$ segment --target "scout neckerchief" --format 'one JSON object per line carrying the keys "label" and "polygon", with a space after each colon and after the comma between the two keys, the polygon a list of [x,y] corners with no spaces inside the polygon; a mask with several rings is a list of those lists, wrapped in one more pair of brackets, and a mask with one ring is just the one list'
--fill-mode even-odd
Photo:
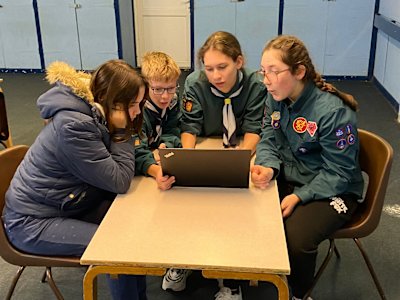
{"label": "scout neckerchief", "polygon": [[163,125],[167,118],[167,113],[166,113],[168,108],[162,109],[158,108],[151,100],[146,100],[145,105],[145,107],[150,113],[156,121],[155,124],[152,124],[152,129],[151,136],[147,138],[149,138],[148,143],[151,148],[154,147],[158,148],[158,143],[162,134],[162,131]]}
{"label": "scout neckerchief", "polygon": [[216,96],[224,99],[224,106],[222,110],[223,120],[223,141],[224,147],[236,146],[236,122],[232,107],[232,98],[237,97],[243,89],[242,78],[243,80],[243,74],[239,69],[238,74],[238,79],[236,83],[232,89],[234,92],[229,95],[224,94],[215,88],[216,87],[211,86],[211,92]]}

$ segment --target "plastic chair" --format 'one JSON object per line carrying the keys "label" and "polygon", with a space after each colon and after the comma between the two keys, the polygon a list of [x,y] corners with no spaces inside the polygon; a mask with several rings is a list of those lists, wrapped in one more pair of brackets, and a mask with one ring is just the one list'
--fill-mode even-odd
{"label": "plastic chair", "polygon": [[361,253],[382,299],[386,299],[384,292],[365,250],[361,243],[360,239],[369,235],[376,229],[379,223],[383,206],[386,191],[393,158],[393,150],[390,144],[378,135],[365,130],[359,129],[360,149],[359,159],[361,168],[368,176],[368,185],[364,201],[358,208],[351,221],[342,228],[333,233],[329,239],[330,243],[328,252],[324,260],[314,278],[312,286],[303,299],[306,299],[311,293],[326,267],[334,252],[339,259],[340,257],[337,247],[334,243],[335,239],[340,239],[349,238],[353,239]]}
{"label": "plastic chair", "polygon": [[[52,289],[57,299],[64,299],[53,279],[52,274],[51,267],[81,267],[79,258],[71,257],[43,256],[25,253],[15,248],[8,240],[5,230],[3,220],[1,220],[0,237],[0,256],[8,263],[19,266],[17,273],[14,277],[10,288],[6,297],[7,300],[11,298],[17,283],[26,266],[34,266],[45,267],[45,272],[42,277],[41,281],[43,282],[47,281]],[[8,188],[12,178],[18,166],[29,148],[28,146],[19,145],[8,148],[4,150],[0,151],[0,164],[1,168],[0,179],[0,212],[2,212],[5,202],[5,194]]]}
{"label": "plastic chair", "polygon": [[[0,143],[6,148],[11,147],[12,145],[12,141],[11,136],[8,125],[7,113],[6,111],[5,100],[3,92],[1,88],[0,89]],[[0,79],[0,84],[2,81],[2,79]]]}

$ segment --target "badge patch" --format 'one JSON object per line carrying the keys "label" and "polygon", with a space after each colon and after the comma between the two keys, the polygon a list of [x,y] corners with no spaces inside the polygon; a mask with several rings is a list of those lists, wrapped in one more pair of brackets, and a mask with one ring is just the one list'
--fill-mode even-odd
{"label": "badge patch", "polygon": [[307,120],[303,117],[297,117],[293,122],[293,128],[296,133],[304,133],[306,131],[307,127]]}
{"label": "badge patch", "polygon": [[316,130],[317,132],[318,127],[316,122],[312,121],[308,121],[307,125],[307,129],[306,129],[308,133],[309,133],[311,137],[314,137]]}
{"label": "badge patch", "polygon": [[342,128],[338,128],[340,129],[337,129],[335,133],[336,137],[340,137],[344,135],[344,132]]}
{"label": "badge patch", "polygon": [[280,127],[280,121],[278,120],[273,120],[272,119],[271,124],[274,129],[279,129]]}
{"label": "badge patch", "polygon": [[279,111],[274,111],[271,116],[272,119],[275,120],[280,120],[281,116]]}
{"label": "badge patch", "polygon": [[191,99],[183,98],[183,109],[188,112],[191,112],[193,107],[193,101]]}
{"label": "badge patch", "polygon": [[347,142],[349,145],[353,145],[355,142],[355,138],[354,134],[349,134],[347,138]]}
{"label": "badge patch", "polygon": [[341,150],[345,148],[346,144],[347,144],[346,139],[343,138],[343,139],[338,140],[336,144],[337,148],[339,148]]}
{"label": "badge patch", "polygon": [[346,132],[347,134],[351,134],[352,132],[352,125],[351,124],[347,124],[345,128],[346,128]]}

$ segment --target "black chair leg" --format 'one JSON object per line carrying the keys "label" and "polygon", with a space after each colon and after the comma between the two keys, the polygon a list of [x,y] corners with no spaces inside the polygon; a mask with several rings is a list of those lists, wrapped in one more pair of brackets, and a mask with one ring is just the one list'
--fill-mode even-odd
{"label": "black chair leg", "polygon": [[57,299],[60,300],[64,300],[64,299],[61,293],[57,287],[53,279],[51,269],[50,267],[46,267],[46,274],[47,280]]}
{"label": "black chair leg", "polygon": [[14,277],[11,285],[7,295],[6,298],[6,300],[10,300],[11,298],[17,283],[25,268],[25,266],[20,266],[17,272],[17,273]]}
{"label": "black chair leg", "polygon": [[[336,255],[338,255],[334,241],[334,239],[329,239],[330,244],[329,247],[328,252],[325,258],[317,272],[314,278],[312,285],[303,298],[303,300],[307,299],[311,294],[316,285],[322,274],[329,262],[332,256],[334,251],[335,251]],[[341,255],[337,256],[340,257],[340,256]]]}
{"label": "black chair leg", "polygon": [[381,299],[386,300],[386,297],[383,290],[381,285],[379,281],[371,263],[367,254],[362,245],[360,240],[357,238],[352,239],[354,240],[360,251],[368,268],[371,275],[381,297]]}

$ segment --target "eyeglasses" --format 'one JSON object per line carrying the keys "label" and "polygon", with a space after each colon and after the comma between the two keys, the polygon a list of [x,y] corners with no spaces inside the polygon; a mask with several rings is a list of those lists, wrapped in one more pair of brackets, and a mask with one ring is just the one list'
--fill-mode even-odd
{"label": "eyeglasses", "polygon": [[150,88],[153,92],[156,95],[160,95],[164,94],[165,90],[168,94],[175,94],[175,93],[177,89],[178,87],[179,89],[179,85],[178,85],[174,87],[164,88],[158,88],[150,87]]}
{"label": "eyeglasses", "polygon": [[290,70],[290,68],[288,68],[283,70],[277,71],[268,71],[268,72],[262,69],[258,70],[258,74],[262,76],[262,81],[265,77],[267,78],[269,82],[276,82],[278,79],[278,75],[283,72]]}

